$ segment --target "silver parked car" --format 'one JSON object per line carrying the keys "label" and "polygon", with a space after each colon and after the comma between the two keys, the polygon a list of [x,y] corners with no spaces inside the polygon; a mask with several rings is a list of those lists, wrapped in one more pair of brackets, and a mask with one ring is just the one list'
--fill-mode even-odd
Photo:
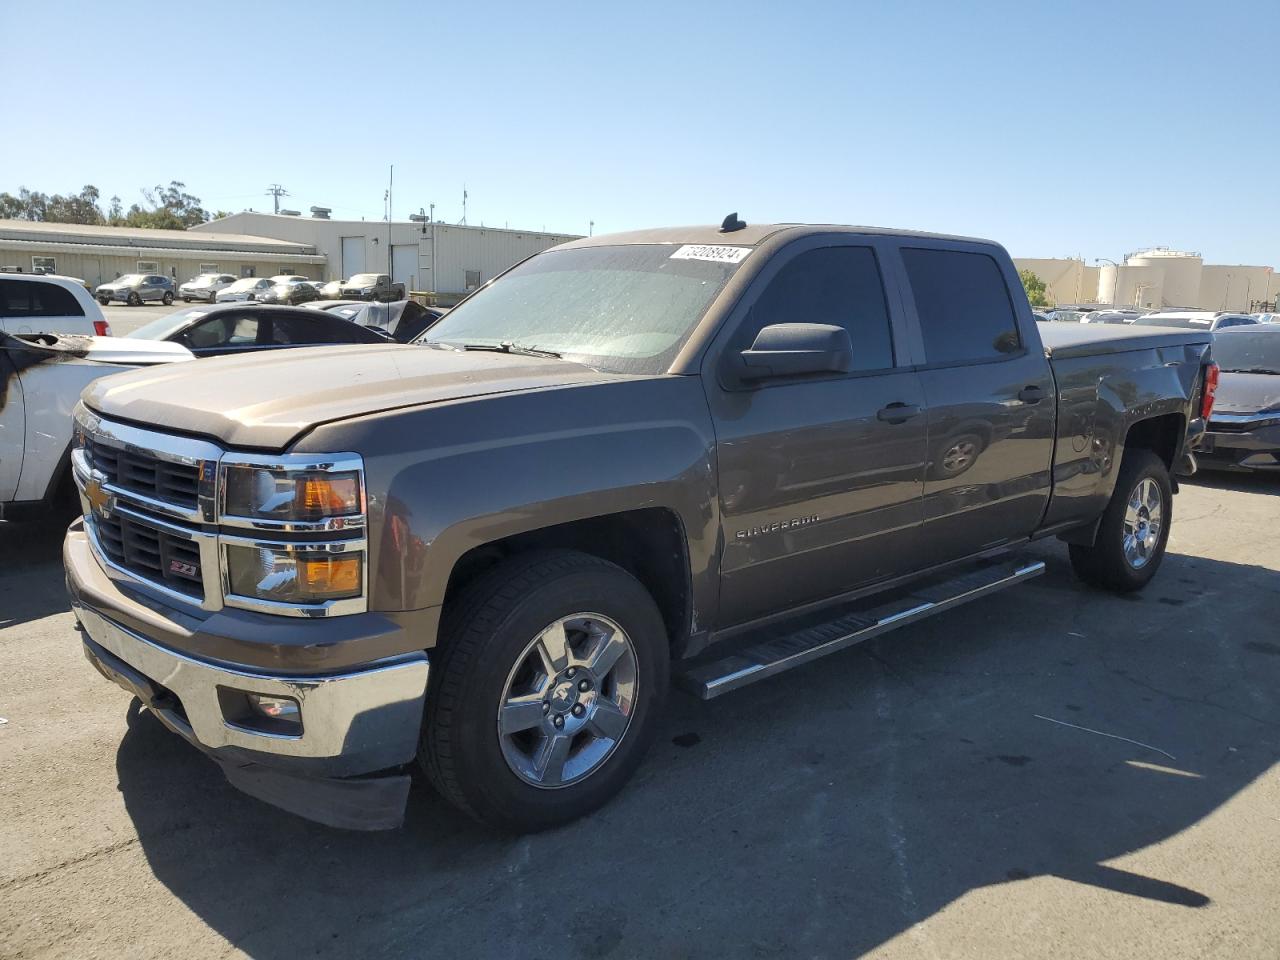
{"label": "silver parked car", "polygon": [[178,294],[186,303],[195,300],[202,300],[210,303],[215,302],[217,293],[234,283],[237,278],[232,274],[206,273],[197,276],[179,286]]}
{"label": "silver parked car", "polygon": [[259,278],[250,277],[237,280],[216,294],[215,302],[229,302],[255,300],[259,299],[265,292],[275,286],[271,278]]}
{"label": "silver parked car", "polygon": [[175,298],[174,283],[170,278],[155,274],[126,274],[110,282],[99,285],[95,292],[96,299],[104,306],[116,300],[135,306],[147,301],[160,301],[167,305],[171,304]]}

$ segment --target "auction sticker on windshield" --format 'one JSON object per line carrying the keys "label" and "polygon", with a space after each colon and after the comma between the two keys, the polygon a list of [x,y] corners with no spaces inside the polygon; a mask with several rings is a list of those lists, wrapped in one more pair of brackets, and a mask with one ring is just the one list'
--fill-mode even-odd
{"label": "auction sticker on windshield", "polygon": [[727,263],[739,263],[751,252],[751,248],[731,246],[707,245],[683,245],[669,259],[700,260]]}

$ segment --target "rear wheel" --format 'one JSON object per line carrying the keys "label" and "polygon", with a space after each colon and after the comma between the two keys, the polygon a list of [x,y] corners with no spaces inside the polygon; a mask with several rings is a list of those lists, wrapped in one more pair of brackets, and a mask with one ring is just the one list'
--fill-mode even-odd
{"label": "rear wheel", "polygon": [[433,668],[420,757],[431,781],[446,798],[479,819],[510,830],[531,831],[566,823],[596,809],[617,793],[637,768],[655,733],[668,685],[668,643],[662,618],[652,598],[638,581],[612,563],[570,550],[517,556],[482,577],[450,608]]}
{"label": "rear wheel", "polygon": [[1141,589],[1154,576],[1164,556],[1172,515],[1172,489],[1167,466],[1156,454],[1148,450],[1137,449],[1125,452],[1112,497],[1103,514],[1094,543],[1090,546],[1071,544],[1069,550],[1073,569],[1081,579],[1092,585],[1123,593]]}

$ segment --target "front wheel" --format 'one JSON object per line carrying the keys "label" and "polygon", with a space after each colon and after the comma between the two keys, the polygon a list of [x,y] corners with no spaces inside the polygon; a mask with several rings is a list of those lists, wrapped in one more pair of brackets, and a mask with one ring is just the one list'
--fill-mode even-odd
{"label": "front wheel", "polygon": [[669,665],[668,642],[662,617],[647,590],[629,574],[605,560],[572,551],[547,551],[510,559],[483,576],[450,606],[430,682],[420,757],[430,780],[448,800],[482,821],[517,832],[544,829],[579,818],[610,800],[634,773],[654,737],[667,693]]}
{"label": "front wheel", "polygon": [[130,306],[138,306],[142,304],[142,300],[139,294],[135,291],[129,294],[126,302]]}
{"label": "front wheel", "polygon": [[99,303],[104,306],[109,306],[110,302],[110,298],[106,297],[99,297],[98,300]]}
{"label": "front wheel", "polygon": [[162,303],[166,306],[172,305],[174,298],[173,294],[170,292],[164,292],[162,299]]}
{"label": "front wheel", "polygon": [[1103,514],[1094,542],[1091,546],[1073,544],[1068,548],[1074,572],[1086,583],[1121,593],[1132,592],[1145,586],[1154,576],[1164,556],[1172,517],[1172,490],[1167,465],[1150,450],[1135,449],[1126,452],[1118,474],[1115,490]]}

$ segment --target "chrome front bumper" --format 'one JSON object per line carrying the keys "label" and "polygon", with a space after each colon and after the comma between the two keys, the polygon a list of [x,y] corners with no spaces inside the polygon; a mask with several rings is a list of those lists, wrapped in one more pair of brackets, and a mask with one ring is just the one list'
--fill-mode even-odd
{"label": "chrome front bumper", "polygon": [[[354,774],[410,761],[416,752],[429,665],[424,654],[337,675],[306,677],[284,677],[230,668],[188,657],[152,642],[89,607],[79,604],[73,608],[89,642],[125,664],[151,685],[149,689],[172,695],[167,722],[199,747],[213,751],[231,747],[253,752],[259,762],[273,757],[327,760],[316,772]],[[296,735],[262,731],[227,716],[220,693],[254,693],[292,699],[300,705],[301,731]],[[113,677],[116,682],[137,694],[140,690]]]}

